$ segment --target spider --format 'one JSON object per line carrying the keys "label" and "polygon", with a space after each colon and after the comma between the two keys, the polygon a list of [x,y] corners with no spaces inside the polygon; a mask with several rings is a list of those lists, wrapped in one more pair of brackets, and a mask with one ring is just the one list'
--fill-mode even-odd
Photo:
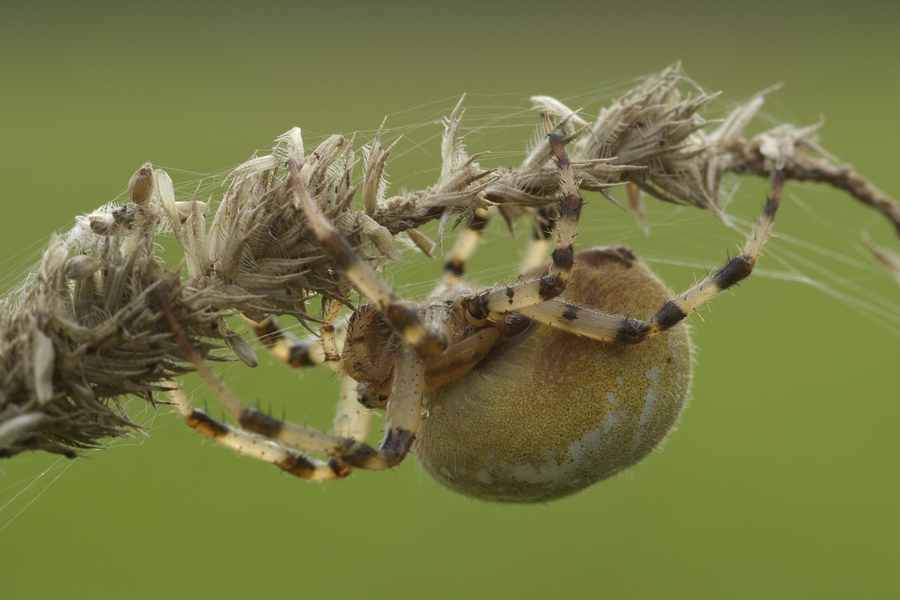
{"label": "spider", "polygon": [[[170,391],[189,426],[212,439],[303,478],[322,481],[346,477],[354,467],[381,471],[398,465],[413,448],[420,465],[440,483],[464,495],[500,502],[541,502],[572,494],[639,461],[663,441],[680,414],[691,385],[692,346],[684,318],[711,298],[750,275],[778,209],[783,174],[777,173],[761,218],[738,256],[674,299],[664,284],[625,247],[612,245],[574,252],[574,241],[583,201],[562,140],[563,130],[547,122],[548,140],[556,161],[560,193],[556,226],[536,227],[533,246],[556,237],[549,267],[526,258],[521,278],[513,284],[477,291],[463,281],[464,265],[473,252],[488,215],[483,208],[476,212],[450,252],[441,283],[422,304],[400,299],[330,223],[309,193],[297,163],[288,160],[291,185],[325,253],[353,289],[371,302],[357,308],[347,320],[339,321],[340,303],[324,299],[319,337],[292,341],[270,317],[254,327],[256,334],[280,360],[297,367],[325,363],[343,377],[334,434],[275,419],[241,402],[208,367],[161,296],[160,307],[182,349],[240,427],[230,426],[191,406],[179,388]],[[386,411],[385,434],[378,449],[366,444],[371,408]]]}

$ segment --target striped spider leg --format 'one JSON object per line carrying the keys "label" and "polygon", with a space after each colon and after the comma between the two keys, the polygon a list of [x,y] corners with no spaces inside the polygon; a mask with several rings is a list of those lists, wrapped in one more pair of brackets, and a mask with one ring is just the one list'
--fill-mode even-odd
{"label": "striped spider leg", "polygon": [[[214,419],[204,412],[193,408],[178,388],[169,391],[189,425],[200,433],[243,454],[269,462],[296,476],[321,481],[346,477],[354,466],[378,471],[399,464],[408,450],[414,433],[402,427],[407,423],[417,428],[421,415],[418,405],[424,372],[421,360],[410,347],[398,351],[394,366],[394,385],[403,389],[391,391],[401,410],[395,412],[395,425],[388,419],[389,428],[379,451],[352,437],[321,432],[316,429],[274,419],[257,409],[246,406],[216,375],[193,346],[162,294],[157,299],[161,310],[183,352],[225,408],[242,427],[236,428]],[[330,457],[325,462],[309,457],[306,453]],[[361,429],[359,423],[351,423],[351,429]],[[409,405],[415,405],[417,410],[410,410]]]}
{"label": "striped spider leg", "polygon": [[338,320],[342,304],[334,300],[322,299],[322,322],[319,329],[319,336],[298,338],[280,327],[279,323],[274,317],[270,316],[258,323],[248,320],[256,337],[269,351],[275,358],[293,368],[303,368],[325,364],[341,377],[341,390],[334,420],[334,430],[341,435],[363,442],[368,436],[372,413],[357,401],[356,381],[348,375],[342,364],[339,349],[343,347],[347,332],[348,323],[346,318]]}
{"label": "striped spider leg", "polygon": [[490,215],[490,211],[484,208],[480,208],[475,211],[465,229],[459,234],[449,255],[444,264],[444,269],[440,285],[449,287],[461,283],[463,279],[465,265],[474,253]]}
{"label": "striped spider leg", "polygon": [[559,215],[556,225],[556,241],[551,256],[551,267],[548,273],[534,280],[490,290],[470,297],[457,300],[456,305],[470,323],[477,324],[486,321],[499,321],[509,314],[552,299],[563,293],[567,287],[574,262],[574,241],[583,203],[578,183],[561,140],[563,133],[561,127],[550,129],[549,118],[544,118],[550,131],[547,137],[556,158],[561,196],[558,202]]}
{"label": "striped spider leg", "polygon": [[759,221],[748,237],[740,254],[730,259],[718,270],[705,278],[683,293],[665,303],[649,320],[645,321],[621,315],[607,314],[587,309],[559,300],[551,300],[532,306],[519,309],[520,313],[539,322],[588,338],[627,345],[636,344],[669,329],[721,292],[747,278],[751,273],[767,238],[779,206],[784,177],[782,171],[774,175],[772,190]]}

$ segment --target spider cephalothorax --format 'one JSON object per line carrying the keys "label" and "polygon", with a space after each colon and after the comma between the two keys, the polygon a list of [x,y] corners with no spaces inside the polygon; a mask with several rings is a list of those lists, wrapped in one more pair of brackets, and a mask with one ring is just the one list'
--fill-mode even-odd
{"label": "spider cephalothorax", "polygon": [[[498,321],[486,321],[477,327],[466,323],[451,298],[471,294],[471,289],[466,286],[454,286],[448,289],[442,289],[428,299],[418,311],[421,320],[444,323],[448,338],[446,351],[425,359],[425,396],[429,395],[437,389],[465,375],[498,347],[527,330],[533,321],[519,313],[511,313]],[[358,401],[368,409],[385,408],[389,398],[394,362],[394,352],[403,341],[383,320],[375,307],[366,304],[353,314],[348,324],[341,364],[345,373],[357,381]]]}
{"label": "spider cephalothorax", "polygon": [[[161,300],[161,307],[189,358],[244,429],[230,427],[191,407],[179,392],[174,392],[184,415],[193,428],[242,452],[271,462],[293,474],[318,481],[345,477],[353,467],[379,470],[399,464],[417,441],[419,463],[440,482],[464,494],[495,501],[536,502],[571,494],[640,460],[663,440],[676,421],[691,386],[691,345],[682,320],[713,296],[751,274],[778,207],[782,177],[777,175],[762,217],[740,253],[713,274],[676,297],[623,246],[574,251],[574,240],[582,203],[578,181],[565,153],[562,126],[552,127],[547,118],[548,142],[558,168],[560,196],[556,204],[555,239],[550,265],[541,267],[530,251],[518,283],[476,291],[462,281],[463,266],[474,248],[489,211],[478,209],[447,259],[443,280],[427,300],[419,304],[402,301],[332,225],[308,191],[298,163],[287,161],[297,199],[328,258],[350,287],[369,300],[344,321],[339,320],[340,302],[325,299],[319,336],[293,344],[271,319],[255,325],[256,333],[277,356],[294,365],[326,363],[344,379],[334,434],[274,419],[240,402],[211,372]],[[386,410],[385,436],[377,449],[366,444],[371,409]],[[325,463],[308,455],[327,456]]]}

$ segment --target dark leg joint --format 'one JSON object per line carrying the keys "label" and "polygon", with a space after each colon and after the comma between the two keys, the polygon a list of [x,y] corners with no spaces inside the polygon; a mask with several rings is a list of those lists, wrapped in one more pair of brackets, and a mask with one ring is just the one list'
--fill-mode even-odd
{"label": "dark leg joint", "polygon": [[555,227],[555,222],[547,208],[540,208],[537,213],[533,227],[532,237],[537,240],[549,240],[553,235]]}
{"label": "dark leg joint", "polygon": [[444,272],[457,277],[462,277],[464,273],[464,268],[461,262],[452,257],[446,261],[444,268]]}
{"label": "dark leg joint", "polygon": [[568,192],[560,200],[560,218],[565,219],[563,218],[579,221],[583,203],[583,199],[576,193]]}
{"label": "dark leg joint", "polygon": [[275,320],[269,317],[261,322],[253,326],[253,330],[256,337],[267,347],[271,347],[284,338],[282,331]]}
{"label": "dark leg joint", "polygon": [[741,255],[735,257],[728,261],[725,266],[714,274],[710,279],[715,284],[721,289],[724,290],[746,278],[750,275],[755,265],[755,261],[749,257]]}
{"label": "dark leg joint", "polygon": [[540,279],[538,292],[539,296],[542,300],[550,300],[560,295],[566,286],[566,281],[555,273],[550,273]]}
{"label": "dark leg joint", "polygon": [[667,330],[683,320],[688,315],[675,302],[670,300],[663,305],[654,316],[652,320],[660,329]]}
{"label": "dark leg joint", "polygon": [[468,228],[476,232],[480,232],[483,231],[488,221],[487,215],[487,211],[483,211],[485,216],[480,216],[477,210],[473,215],[468,226]]}
{"label": "dark leg joint", "polygon": [[622,324],[617,332],[614,340],[616,344],[625,345],[632,345],[640,343],[645,340],[650,329],[649,324],[636,319],[627,318]]}
{"label": "dark leg joint", "polygon": [[568,247],[554,249],[551,256],[553,263],[558,269],[567,271],[571,270],[574,264],[574,250],[572,245],[566,246]]}
{"label": "dark leg joint", "polygon": [[246,408],[242,411],[239,421],[242,427],[246,429],[273,439],[277,439],[283,427],[283,422],[268,415],[256,409]]}
{"label": "dark leg joint", "polygon": [[310,343],[298,343],[291,346],[289,352],[288,363],[291,367],[298,368],[315,366],[317,364],[312,358],[310,354]]}
{"label": "dark leg joint", "polygon": [[191,428],[212,439],[219,438],[227,434],[230,430],[228,426],[218,421],[202,410],[192,409],[190,414],[185,418],[188,424]]}
{"label": "dark leg joint", "polygon": [[316,466],[310,460],[299,454],[291,454],[285,459],[275,463],[278,467],[294,476],[308,479],[312,479],[316,471]]}
{"label": "dark leg joint", "polygon": [[473,319],[478,320],[483,320],[487,319],[489,312],[487,308],[487,303],[486,294],[481,294],[472,298],[466,302],[466,310]]}
{"label": "dark leg joint", "polygon": [[391,468],[399,464],[403,460],[410,450],[414,437],[411,431],[403,429],[390,429],[386,434],[380,450],[376,450],[365,444],[351,440],[347,440],[348,444],[341,458],[343,462],[354,467],[376,470]]}
{"label": "dark leg joint", "polygon": [[382,444],[381,452],[386,455],[391,456],[396,456],[399,462],[407,454],[411,447],[414,437],[411,431],[404,429],[392,429],[388,431]]}
{"label": "dark leg joint", "polygon": [[368,445],[351,440],[347,440],[347,444],[344,451],[340,457],[341,461],[351,466],[359,468],[372,469],[379,461],[379,452]]}

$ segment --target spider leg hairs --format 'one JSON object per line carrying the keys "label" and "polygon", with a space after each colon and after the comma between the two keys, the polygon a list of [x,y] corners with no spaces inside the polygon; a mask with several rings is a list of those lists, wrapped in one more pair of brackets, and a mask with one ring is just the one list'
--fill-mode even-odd
{"label": "spider leg hairs", "polygon": [[[443,485],[468,496],[502,502],[540,502],[569,495],[634,464],[659,445],[676,422],[690,388],[692,345],[683,319],[720,292],[749,276],[765,244],[786,180],[812,180],[830,184],[885,215],[900,234],[900,206],[848,166],[837,164],[813,139],[818,125],[800,128],[783,124],[747,139],[742,133],[764,102],[764,91],[717,122],[699,116],[714,95],[685,93],[688,85],[675,65],[640,83],[591,120],[549,96],[532,97],[542,135],[517,168],[484,169],[463,149],[461,102],[445,121],[440,177],[428,188],[385,199],[385,169],[394,146],[382,146],[382,131],[364,148],[361,174],[352,140],[334,134],[309,153],[297,128],[279,138],[271,154],[253,157],[228,175],[229,187],[210,218],[210,205],[195,198],[177,201],[171,177],[147,163],[134,174],[128,186],[130,201],[80,217],[71,232],[53,239],[38,268],[0,305],[0,458],[35,449],[71,457],[137,429],[120,402],[128,394],[153,403],[165,392],[191,427],[218,442],[307,479],[342,479],[354,468],[381,470],[398,465],[412,448],[423,468]],[[615,245],[574,250],[585,190],[609,196],[610,187],[624,185],[630,206],[642,219],[642,195],[713,212],[724,220],[720,189],[725,173],[769,178],[772,191],[740,253],[688,290],[672,298],[667,287],[627,248]],[[275,419],[237,399],[206,363],[236,358],[255,367],[254,349],[226,325],[226,316],[246,316],[259,340],[277,357],[295,368],[325,363],[342,381],[334,429],[327,432]],[[479,290],[465,283],[464,269],[490,217],[498,213],[510,224],[524,216],[533,220],[532,237],[516,283]],[[402,260],[397,238],[402,232],[429,256],[436,244],[418,228],[437,220],[441,238],[447,224],[465,223],[445,261],[443,278],[424,301],[414,302],[398,296],[377,273],[384,264]],[[197,370],[236,422],[233,426],[193,407],[179,386],[178,376]],[[154,239],[171,232],[184,251],[183,271],[163,268]],[[385,412],[385,433],[379,446],[367,444],[371,414]],[[900,258],[871,242],[873,256],[900,279]],[[274,320],[293,316],[311,333],[297,340]]]}

